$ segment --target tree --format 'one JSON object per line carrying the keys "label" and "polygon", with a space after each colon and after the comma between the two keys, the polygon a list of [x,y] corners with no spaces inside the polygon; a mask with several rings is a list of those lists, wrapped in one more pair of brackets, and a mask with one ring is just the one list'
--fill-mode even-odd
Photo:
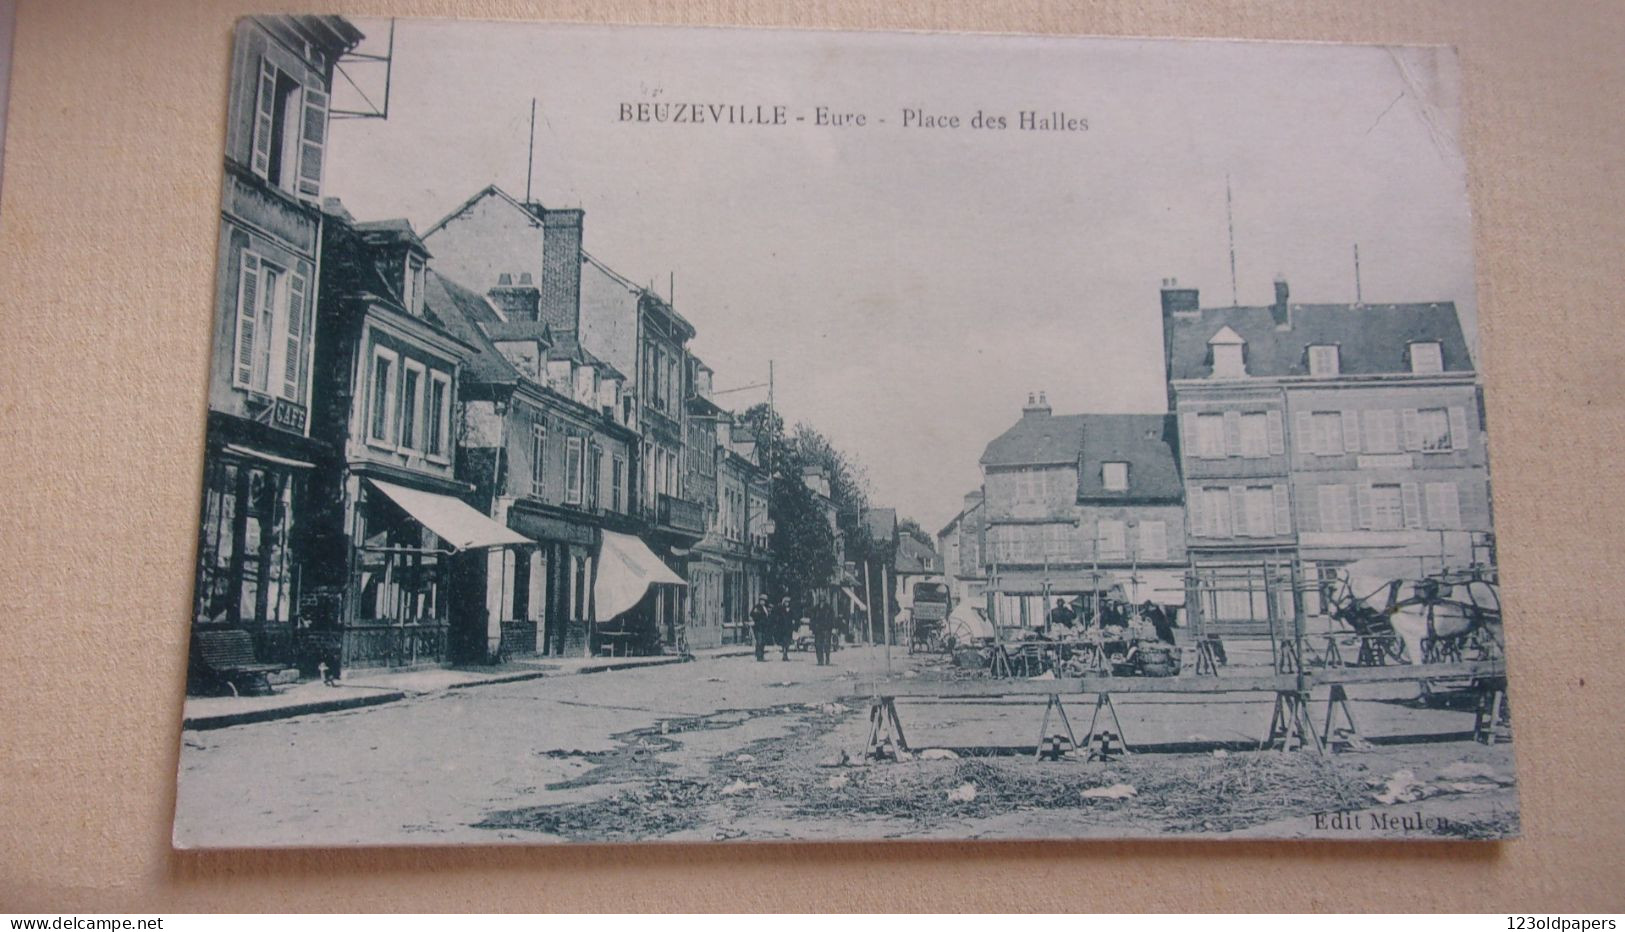
{"label": "tree", "polygon": [[803,422],[787,433],[781,416],[763,403],[748,408],[739,418],[755,434],[764,467],[768,470],[771,482],[770,511],[776,528],[770,543],[772,562],[768,572],[769,586],[779,593],[797,596],[829,584],[842,570],[836,559],[837,547],[824,505],[804,481],[804,470],[810,466],[820,467],[829,479],[838,527],[849,559],[864,547],[859,516],[866,505],[866,479],[860,465],[839,450],[817,430]]}

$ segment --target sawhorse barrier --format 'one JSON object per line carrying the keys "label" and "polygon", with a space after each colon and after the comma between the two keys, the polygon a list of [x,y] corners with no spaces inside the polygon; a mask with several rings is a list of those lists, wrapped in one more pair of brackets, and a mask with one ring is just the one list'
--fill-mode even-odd
{"label": "sawhorse barrier", "polygon": [[[1028,696],[1046,698],[1034,757],[1061,757],[1061,738],[1075,751],[1087,750],[1090,761],[1128,753],[1128,742],[1112,696],[1128,693],[1177,694],[1273,693],[1274,707],[1268,731],[1259,744],[1259,749],[1328,751],[1354,747],[1362,740],[1346,689],[1348,685],[1448,679],[1469,679],[1480,695],[1473,736],[1481,741],[1511,740],[1506,718],[1505,670],[1503,661],[1479,661],[1444,664],[1325,668],[1286,674],[1222,677],[1084,677],[1043,680],[994,680],[937,684],[889,683],[857,688],[860,694],[871,698],[868,757],[896,758],[898,751],[908,752],[895,702],[898,697],[928,700],[1007,699]],[[1093,695],[1096,701],[1084,742],[1077,742],[1062,697]],[[1311,710],[1314,689],[1328,687],[1324,725],[1317,730]],[[1051,734],[1052,716],[1063,732]],[[1103,714],[1109,717],[1111,728],[1104,728]]]}

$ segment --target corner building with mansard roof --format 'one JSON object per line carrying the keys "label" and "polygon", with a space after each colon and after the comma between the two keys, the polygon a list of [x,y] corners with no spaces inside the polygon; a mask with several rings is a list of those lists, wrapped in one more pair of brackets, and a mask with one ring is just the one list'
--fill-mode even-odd
{"label": "corner building with mansard roof", "polygon": [[[1292,304],[1286,282],[1277,280],[1272,305],[1201,308],[1197,291],[1164,282],[1161,305],[1170,407],[1177,417],[1180,468],[1187,504],[1188,548],[1194,568],[1246,565],[1300,558],[1310,573],[1340,566],[1363,578],[1407,578],[1494,561],[1489,477],[1479,379],[1453,303],[1367,304]],[[1217,619],[1257,612],[1246,593],[1218,593]]]}

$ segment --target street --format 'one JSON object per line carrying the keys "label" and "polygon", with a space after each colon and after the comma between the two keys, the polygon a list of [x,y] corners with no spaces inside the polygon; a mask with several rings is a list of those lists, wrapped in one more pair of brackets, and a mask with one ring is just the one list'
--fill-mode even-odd
{"label": "street", "polygon": [[[905,763],[863,765],[867,702],[853,692],[885,667],[879,649],[848,648],[822,669],[808,653],[792,653],[790,662],[735,657],[592,675],[559,676],[427,695],[384,706],[184,734],[175,838],[180,846],[227,846],[247,838],[268,846],[403,843],[1105,836],[1222,833],[1317,834],[1316,815],[1374,808],[1398,817],[1418,811],[1403,804],[1427,798],[1427,815],[1445,822],[1392,830],[1447,835],[1495,834],[1517,829],[1510,747],[1440,739],[1470,725],[1471,712],[1418,708],[1392,700],[1354,702],[1367,731],[1436,737],[1329,757],[1217,749],[1133,755],[1124,760],[1036,762],[1025,755],[995,752],[1033,744],[1042,707],[1027,699],[898,703],[914,751],[935,748]],[[1131,741],[1242,746],[1268,722],[1269,698],[1210,700],[1150,696],[1117,703]],[[894,648],[893,673],[918,684],[953,675],[941,659],[912,658]],[[1069,699],[1072,724],[1081,738],[1093,703]]]}

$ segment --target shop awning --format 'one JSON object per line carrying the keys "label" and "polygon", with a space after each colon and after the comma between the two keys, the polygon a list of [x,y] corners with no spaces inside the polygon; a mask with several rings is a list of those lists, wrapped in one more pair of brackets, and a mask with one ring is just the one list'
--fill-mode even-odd
{"label": "shop awning", "polygon": [[596,614],[600,623],[606,623],[635,606],[643,597],[651,585],[663,584],[686,586],[686,582],[668,567],[639,538],[606,530],[602,532],[602,543],[597,566],[594,593]]}
{"label": "shop awning", "polygon": [[867,604],[858,596],[852,588],[844,586],[840,589],[851,601],[857,607],[867,612],[868,608]]}
{"label": "shop awning", "polygon": [[531,540],[500,524],[458,499],[445,495],[417,490],[370,478],[370,483],[418,521],[458,551],[533,544]]}
{"label": "shop awning", "polygon": [[234,444],[228,444],[223,447],[223,452],[254,459],[273,464],[291,468],[304,469],[314,469],[313,463],[273,454],[256,448]]}

